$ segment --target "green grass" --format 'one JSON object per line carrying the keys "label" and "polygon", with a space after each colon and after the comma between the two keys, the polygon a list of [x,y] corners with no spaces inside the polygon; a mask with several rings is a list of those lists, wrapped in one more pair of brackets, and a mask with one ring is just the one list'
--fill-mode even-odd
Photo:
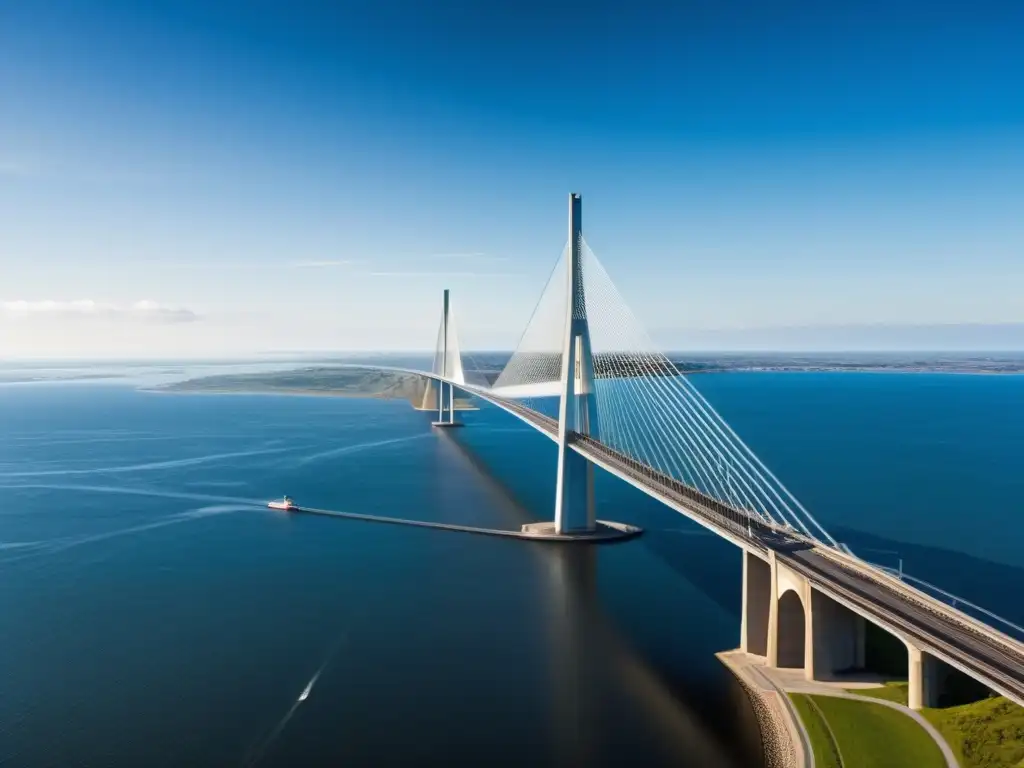
{"label": "green grass", "polygon": [[867,697],[881,699],[901,704],[905,706],[908,704],[908,682],[888,682],[881,686],[873,688],[866,688],[846,689],[850,693]]}
{"label": "green grass", "polygon": [[945,768],[946,764],[939,747],[928,733],[907,714],[883,705],[827,696],[813,696],[815,701],[827,720],[837,741],[842,754],[845,768],[929,768]]}
{"label": "green grass", "polygon": [[[884,705],[828,696],[811,696],[796,694],[791,696],[808,732],[819,768],[906,768],[945,768],[946,764],[940,749],[928,733],[908,715]],[[836,746],[842,759],[841,764],[835,752]],[[835,748],[829,733],[829,728],[835,740]]]}
{"label": "green grass", "polygon": [[794,694],[790,696],[808,734],[814,754],[816,768],[839,768],[840,764],[834,743],[828,728],[806,694]]}
{"label": "green grass", "polygon": [[995,697],[968,704],[941,709],[926,709],[921,712],[942,734],[954,751],[962,768],[1024,768],[1024,709],[1002,697]]}
{"label": "green grass", "polygon": [[[921,712],[939,731],[953,750],[962,768],[1024,768],[1024,709],[1002,697],[995,697],[963,705],[945,708],[926,708]],[[851,693],[907,704],[907,682],[892,682],[878,688],[852,689]]]}

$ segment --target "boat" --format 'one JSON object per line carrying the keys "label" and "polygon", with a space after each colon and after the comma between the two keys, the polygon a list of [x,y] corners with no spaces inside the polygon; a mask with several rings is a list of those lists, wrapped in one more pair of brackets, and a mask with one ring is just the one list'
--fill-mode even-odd
{"label": "boat", "polygon": [[309,695],[320,674],[319,670],[309,682],[298,698],[298,702],[305,701]]}
{"label": "boat", "polygon": [[293,501],[289,496],[285,496],[279,501],[275,500],[268,503],[268,508],[277,510],[288,511],[293,510],[295,506]]}

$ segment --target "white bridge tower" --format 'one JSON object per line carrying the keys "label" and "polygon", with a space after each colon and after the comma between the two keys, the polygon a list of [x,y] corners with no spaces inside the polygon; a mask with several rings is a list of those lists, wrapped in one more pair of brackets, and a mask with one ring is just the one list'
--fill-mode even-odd
{"label": "white bridge tower", "polygon": [[[445,289],[443,295],[442,319],[433,368],[433,372],[453,383],[464,384],[465,378],[454,318],[451,310],[449,289]],[[445,418],[446,404],[446,384],[440,381],[438,389],[438,419],[432,425],[436,427],[450,427],[461,426],[461,422],[456,422],[454,416],[455,409],[454,394],[455,387],[450,382],[447,386],[447,419]]]}
{"label": "white bridge tower", "polygon": [[555,507],[555,531],[560,534],[594,530],[596,525],[593,486],[593,465],[569,446],[580,435],[587,436],[596,434],[598,424],[594,382],[594,371],[587,315],[581,256],[582,224],[582,198],[574,192],[569,198],[569,237],[566,315],[561,366],[557,477]]}

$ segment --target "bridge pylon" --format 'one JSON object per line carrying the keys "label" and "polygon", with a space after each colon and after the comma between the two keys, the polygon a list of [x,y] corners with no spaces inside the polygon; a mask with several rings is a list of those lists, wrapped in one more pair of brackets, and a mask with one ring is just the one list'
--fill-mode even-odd
{"label": "bridge pylon", "polygon": [[569,195],[569,237],[566,315],[561,367],[558,443],[558,460],[555,507],[555,529],[557,533],[564,533],[595,530],[596,524],[593,485],[594,466],[585,458],[571,449],[570,444],[577,435],[596,435],[598,423],[594,381],[594,370],[586,305],[581,255],[582,237],[582,199],[578,193]]}
{"label": "bridge pylon", "polygon": [[[445,289],[443,295],[442,318],[433,368],[433,372],[447,379],[451,382],[465,383],[465,378],[454,320],[451,308],[449,289]],[[452,383],[447,384],[447,398],[446,394],[446,385],[443,381],[438,384],[438,419],[431,425],[444,428],[462,426],[461,422],[455,422],[454,387]]]}

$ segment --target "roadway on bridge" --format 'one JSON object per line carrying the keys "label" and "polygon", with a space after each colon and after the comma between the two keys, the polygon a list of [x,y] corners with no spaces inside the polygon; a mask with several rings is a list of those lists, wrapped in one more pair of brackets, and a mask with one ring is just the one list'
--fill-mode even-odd
{"label": "roadway on bridge", "polygon": [[742,541],[744,546],[756,551],[775,550],[778,561],[805,576],[821,590],[838,594],[880,623],[902,632],[921,647],[955,666],[959,666],[1024,706],[1024,654],[1012,645],[961,620],[951,611],[938,610],[908,586],[891,582],[887,577],[845,565],[820,551],[794,539],[788,539],[756,520],[743,527],[717,510],[724,505],[716,500],[699,498],[699,493],[672,478],[663,475],[593,440],[584,438],[572,443],[576,450],[644,487],[649,495],[717,529],[728,538]]}
{"label": "roadway on bridge", "polygon": [[700,494],[671,477],[665,476],[591,439],[583,438],[573,442],[573,448],[645,488],[648,494],[708,525],[734,541],[738,539],[749,549],[764,552],[775,550],[778,561],[805,576],[821,590],[838,594],[880,623],[905,633],[912,641],[955,666],[959,666],[1024,706],[1024,654],[1016,647],[959,619],[953,611],[939,610],[906,585],[894,583],[883,575],[872,575],[867,568],[857,569],[794,539],[788,539],[756,520],[743,527],[717,510],[725,505],[714,499],[699,499]]}
{"label": "roadway on bridge", "polygon": [[[590,438],[579,436],[572,443],[573,448],[596,463],[642,487],[648,494],[706,524],[733,540],[739,539],[750,549],[763,552],[774,550],[779,561],[810,579],[818,588],[838,594],[883,625],[898,629],[923,648],[985,681],[1024,706],[1024,655],[1016,648],[956,617],[950,612],[937,610],[908,587],[902,588],[882,576],[874,577],[863,571],[848,567],[810,547],[797,549],[773,530],[755,519],[742,526],[716,509],[725,506],[716,500],[700,498],[699,492]],[[557,436],[557,421],[514,402],[497,403],[550,436]]]}
{"label": "roadway on bridge", "polygon": [[[742,547],[764,553],[773,549],[779,561],[811,580],[821,591],[843,598],[880,625],[901,632],[925,650],[976,677],[990,687],[1024,706],[1024,645],[974,623],[968,617],[925,596],[902,582],[894,582],[866,564],[859,568],[839,562],[839,556],[827,555],[818,547],[803,543],[743,512],[708,496],[585,435],[572,435],[571,448],[651,496]],[[497,396],[482,387],[447,380],[435,374],[401,369],[451,384],[494,405],[523,420],[551,439],[558,440],[558,421],[518,402]]]}
{"label": "roadway on bridge", "polygon": [[1004,693],[1019,703],[1024,703],[1024,655],[994,637],[931,607],[923,600],[916,600],[910,590],[899,591],[882,577],[874,578],[869,574],[844,565],[812,549],[777,553],[778,561],[808,578],[815,586],[844,598],[880,621],[901,631],[926,650],[956,665],[965,667],[976,678],[997,683]]}

